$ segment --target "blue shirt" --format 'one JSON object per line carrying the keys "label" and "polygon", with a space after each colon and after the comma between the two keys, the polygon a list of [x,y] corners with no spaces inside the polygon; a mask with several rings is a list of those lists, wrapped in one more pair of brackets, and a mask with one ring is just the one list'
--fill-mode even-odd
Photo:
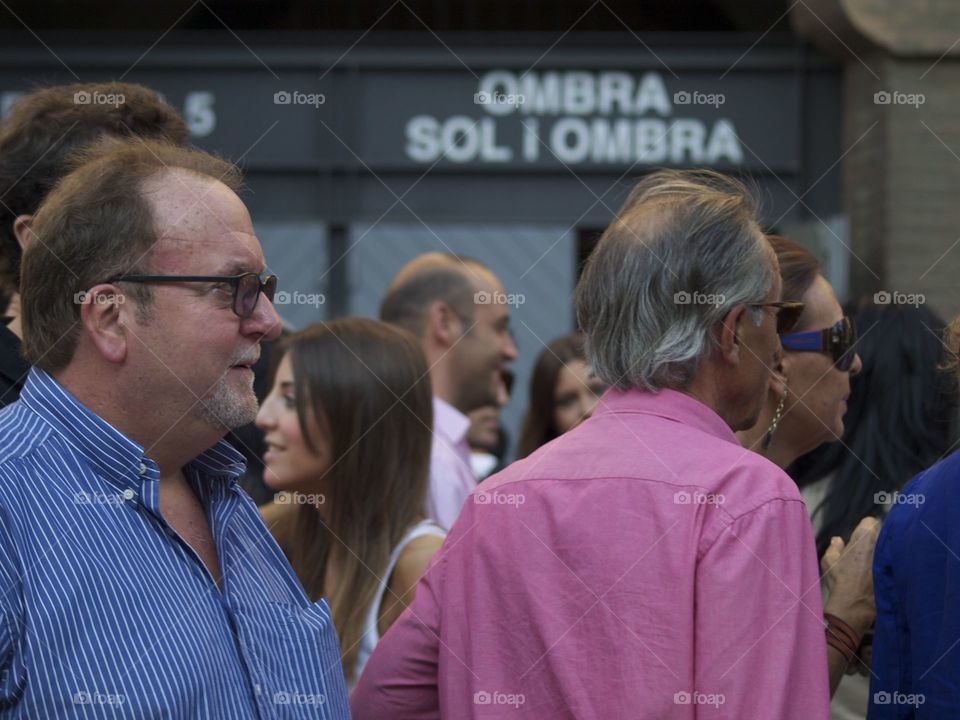
{"label": "blue shirt", "polygon": [[960,491],[960,455],[958,451],[908,482],[883,525],[875,551],[873,570],[877,609],[877,619],[872,662],[870,720],[885,720],[893,718],[960,718]]}
{"label": "blue shirt", "polygon": [[242,456],[222,440],[183,469],[205,509],[221,563],[222,593],[201,561],[162,518],[159,509],[159,469],[140,447],[90,411],[45,372],[32,369],[18,401],[0,413],[0,718],[208,718],[231,720],[250,718],[349,718],[349,713],[337,638],[326,602],[311,604],[253,504],[235,481],[243,466]]}

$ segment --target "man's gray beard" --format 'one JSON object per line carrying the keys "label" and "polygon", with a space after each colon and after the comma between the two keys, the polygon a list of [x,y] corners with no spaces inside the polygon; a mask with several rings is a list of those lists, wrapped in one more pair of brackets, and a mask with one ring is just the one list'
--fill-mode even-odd
{"label": "man's gray beard", "polygon": [[228,431],[242,427],[254,421],[258,410],[258,402],[253,390],[252,375],[250,388],[241,394],[227,385],[229,370],[224,373],[211,390],[203,399],[194,406],[194,416],[213,427],[221,428]]}

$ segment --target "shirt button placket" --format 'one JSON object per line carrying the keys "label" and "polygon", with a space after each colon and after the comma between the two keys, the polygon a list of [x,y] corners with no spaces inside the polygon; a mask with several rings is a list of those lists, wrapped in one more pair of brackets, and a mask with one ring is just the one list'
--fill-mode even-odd
{"label": "shirt button placket", "polygon": [[[125,488],[122,493],[123,497],[126,501],[132,501],[136,499],[137,493],[133,488]],[[139,477],[143,477],[147,473],[148,469],[145,463],[141,461],[138,468]]]}

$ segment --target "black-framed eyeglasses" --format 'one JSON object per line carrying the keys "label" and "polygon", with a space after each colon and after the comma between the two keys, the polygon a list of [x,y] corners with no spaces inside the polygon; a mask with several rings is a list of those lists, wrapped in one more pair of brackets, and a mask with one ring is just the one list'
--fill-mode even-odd
{"label": "black-framed eyeglasses", "polygon": [[250,318],[255,311],[261,292],[272,302],[277,288],[278,278],[274,275],[269,275],[261,279],[257,273],[251,272],[233,276],[171,275],[118,275],[107,281],[111,283],[120,282],[149,283],[160,282],[178,283],[183,282],[229,283],[233,289],[233,311],[242,319]]}
{"label": "black-framed eyeglasses", "polygon": [[787,333],[795,327],[801,316],[805,307],[802,302],[778,301],[780,302],[751,303],[749,307],[761,308],[766,307],[772,307],[777,309],[776,319],[777,321],[777,334],[781,334]]}
{"label": "black-framed eyeglasses", "polygon": [[851,319],[845,316],[832,327],[825,329],[781,335],[781,344],[785,350],[800,351],[822,352],[831,356],[837,368],[842,371],[849,371],[856,356],[854,348],[857,338],[855,326]]}

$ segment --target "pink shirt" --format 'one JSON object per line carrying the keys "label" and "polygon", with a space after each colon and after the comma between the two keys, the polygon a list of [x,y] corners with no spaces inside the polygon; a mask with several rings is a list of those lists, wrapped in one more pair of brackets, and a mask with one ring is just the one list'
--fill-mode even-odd
{"label": "pink shirt", "polygon": [[417,589],[415,601],[380,641],[351,699],[354,720],[421,718],[566,718],[610,720],[625,718],[706,718],[808,720],[829,717],[828,676],[817,560],[810,522],[796,486],[778,467],[741,447],[723,420],[699,401],[677,392],[608,391],[591,420],[483,483],[465,507]]}
{"label": "pink shirt", "polygon": [[440,398],[433,396],[434,421],[429,484],[425,513],[444,529],[450,529],[470,494],[478,486],[470,461],[470,450],[466,437],[470,424],[469,418]]}

